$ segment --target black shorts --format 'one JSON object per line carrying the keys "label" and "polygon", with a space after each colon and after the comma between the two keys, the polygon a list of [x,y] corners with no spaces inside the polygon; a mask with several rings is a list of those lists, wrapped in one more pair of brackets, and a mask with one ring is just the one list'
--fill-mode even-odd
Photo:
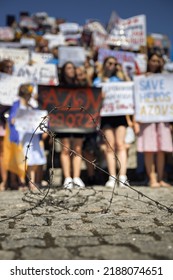
{"label": "black shorts", "polygon": [[124,126],[126,127],[128,126],[126,118],[127,117],[123,115],[121,116],[115,116],[105,117],[101,117],[101,124],[100,128],[102,129],[106,129],[110,128],[115,129],[120,126]]}
{"label": "black shorts", "polygon": [[56,133],[56,138],[61,138],[59,139],[66,138],[80,138],[84,139],[85,135],[86,134],[78,133],[62,133],[58,132],[60,133]]}

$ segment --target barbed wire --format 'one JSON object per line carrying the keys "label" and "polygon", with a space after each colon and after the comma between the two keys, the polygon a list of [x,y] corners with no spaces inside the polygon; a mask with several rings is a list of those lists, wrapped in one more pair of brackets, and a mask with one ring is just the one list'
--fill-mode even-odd
{"label": "barbed wire", "polygon": [[[97,119],[89,112],[83,106],[79,107],[73,107],[69,104],[67,107],[65,106],[54,107],[49,111],[47,115],[43,117],[40,123],[33,132],[26,149],[26,152],[24,160],[25,164],[25,174],[30,184],[35,186],[38,192],[33,192],[29,188],[29,192],[25,193],[22,199],[23,201],[28,203],[33,206],[22,210],[18,213],[0,220],[0,222],[4,222],[11,219],[15,219],[24,214],[28,212],[31,212],[39,207],[47,206],[51,206],[57,209],[65,209],[69,211],[74,211],[80,207],[88,202],[88,196],[95,196],[96,192],[99,192],[92,187],[88,187],[85,189],[90,189],[93,193],[88,194],[84,196],[80,194],[85,190],[78,188],[73,194],[73,190],[67,188],[69,194],[62,195],[55,199],[50,191],[54,193],[59,192],[63,188],[53,188],[54,172],[54,163],[55,143],[59,143],[63,147],[69,150],[70,156],[77,156],[87,163],[92,165],[94,169],[98,170],[104,174],[114,179],[114,186],[111,190],[111,194],[108,205],[104,209],[100,209],[98,212],[102,213],[106,213],[110,210],[113,200],[114,196],[119,195],[116,188],[117,184],[121,184],[127,189],[129,189],[137,194],[137,199],[141,202],[145,202],[140,198],[146,198],[148,205],[156,207],[160,210],[166,211],[170,214],[173,214],[173,209],[172,205],[168,206],[169,205],[164,204],[159,201],[152,198],[135,188],[130,185],[129,181],[123,182],[119,179],[119,176],[121,168],[121,164],[113,148],[110,144],[103,131],[101,130]],[[70,111],[71,109],[76,110],[82,111],[88,114],[95,127],[95,129],[101,136],[105,142],[108,147],[113,151],[116,162],[117,170],[117,176],[115,177],[110,174],[96,163],[97,159],[91,161],[86,158],[71,148],[63,144],[61,140],[56,138],[56,133],[49,128],[47,122],[50,118],[51,113],[55,111],[63,111],[65,110]],[[27,169],[27,163],[29,150],[32,144],[33,138],[38,129],[47,134],[52,140],[51,167],[49,170],[49,177],[48,184],[46,190],[42,190],[37,184],[33,182],[28,174]],[[80,198],[75,201],[70,206],[69,201],[73,198]],[[133,198],[126,193],[126,198]],[[100,191],[103,192],[104,189]]]}

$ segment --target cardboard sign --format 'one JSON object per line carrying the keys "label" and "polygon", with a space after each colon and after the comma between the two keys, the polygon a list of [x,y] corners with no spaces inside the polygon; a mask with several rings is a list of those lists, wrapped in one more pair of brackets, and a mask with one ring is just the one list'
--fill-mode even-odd
{"label": "cardboard sign", "polygon": [[[31,109],[27,110],[23,109],[19,109],[15,118],[15,126],[17,130],[17,131],[25,133],[33,133],[38,134],[43,133],[43,132],[40,128],[40,125],[44,118],[47,116],[48,112],[45,110],[35,110]],[[44,125],[47,127],[48,123],[48,119],[45,119],[44,121]],[[46,128],[44,128],[44,132],[46,130]]]}
{"label": "cardboard sign", "polygon": [[9,27],[5,26],[7,27],[0,27],[0,40],[8,41],[9,39],[9,41],[13,40],[15,36],[14,37],[14,32],[13,28]]}
{"label": "cardboard sign", "polygon": [[102,107],[101,112],[101,116],[112,116],[129,115],[133,115],[134,113],[133,89],[134,84],[133,83],[133,82],[118,82],[112,83],[114,82],[109,82],[107,83],[103,83],[102,86],[102,90],[105,96]]}
{"label": "cardboard sign", "polygon": [[33,62],[34,63],[41,63],[39,64],[43,63],[43,64],[48,62],[49,60],[53,58],[53,55],[50,53],[39,53],[32,51],[31,54],[31,59]]}
{"label": "cardboard sign", "polygon": [[29,51],[28,49],[24,49],[8,48],[0,48],[0,60],[7,59],[8,59],[12,60],[15,64],[19,63],[23,63],[24,64],[28,63],[29,59]]}
{"label": "cardboard sign", "polygon": [[59,47],[59,67],[62,67],[65,62],[69,61],[73,62],[76,66],[82,65],[84,63],[85,59],[85,52],[83,47],[79,47],[73,46],[74,47],[68,46],[69,47],[61,46],[63,47]]}
{"label": "cardboard sign", "polygon": [[27,78],[31,83],[37,84],[54,85],[58,85],[59,83],[56,66],[52,64],[41,64],[25,65],[17,64],[14,68],[14,75]]}
{"label": "cardboard sign", "polygon": [[[96,130],[96,126],[93,121],[92,116],[95,120],[99,121],[99,113],[101,106],[101,99],[102,101],[101,92],[101,88],[68,88],[48,86],[38,86],[39,102],[41,109],[49,111],[53,110],[49,116],[49,123],[50,129],[57,132],[80,133],[85,133],[92,132]],[[89,115],[91,113],[92,117]],[[84,108],[84,110],[81,109]]]}
{"label": "cardboard sign", "polygon": [[10,106],[14,103],[13,102],[17,100],[18,98],[18,94],[19,88],[21,84],[29,82],[25,78],[17,77],[14,76],[1,73],[0,74],[0,104]]}
{"label": "cardboard sign", "polygon": [[[121,42],[123,42],[125,35],[125,39],[127,43],[129,48],[136,51],[140,49],[141,46],[146,46],[146,16],[144,15],[139,15],[126,19],[122,19],[119,17],[115,15],[115,18],[110,26],[109,30],[111,34],[115,37],[115,46],[117,43],[117,39]],[[123,33],[124,37],[122,34]]]}
{"label": "cardboard sign", "polygon": [[118,51],[102,48],[100,48],[98,52],[98,61],[102,63],[106,57],[111,56],[115,57],[120,64],[122,64],[123,70],[126,73],[131,77],[132,76],[135,70],[135,54],[133,52],[123,51]]}
{"label": "cardboard sign", "polygon": [[147,76],[145,75],[137,76],[134,78],[135,98],[135,119],[140,122],[144,123],[159,122],[168,122],[173,121],[173,74],[152,74]]}

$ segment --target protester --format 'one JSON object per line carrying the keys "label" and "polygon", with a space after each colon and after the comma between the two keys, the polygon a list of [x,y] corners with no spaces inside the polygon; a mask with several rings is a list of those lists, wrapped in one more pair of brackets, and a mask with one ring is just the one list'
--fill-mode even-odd
{"label": "protester", "polygon": [[78,66],[80,67],[76,67],[76,77],[77,81],[76,81],[78,86],[80,86],[85,87],[90,86],[92,85],[92,81],[86,70],[87,69],[83,66]]}
{"label": "protester", "polygon": [[[82,150],[83,152],[83,156],[87,159],[86,163],[87,171],[87,185],[93,186],[96,182],[95,174],[95,170],[93,164],[91,163],[95,160],[96,154],[97,148],[98,150],[97,143],[97,132],[92,132],[94,133],[87,133],[85,136]],[[91,86],[91,80],[89,75],[84,66],[80,66],[76,68],[76,72],[77,84],[79,87],[86,87]]]}
{"label": "protester", "polygon": [[[6,106],[0,105],[0,177],[1,175],[0,191],[1,191],[5,190],[6,186],[7,178],[7,172],[4,167],[3,161],[4,153],[4,144],[5,128],[6,122],[5,115],[4,115],[7,110],[8,112],[9,106]],[[5,60],[0,61],[0,72],[10,75],[12,75],[13,69],[14,64],[12,60],[8,59],[3,59]]]}
{"label": "protester", "polygon": [[[121,165],[120,168],[120,174],[119,179],[120,181],[119,186],[124,186],[124,183],[127,182],[126,169],[127,171],[127,157],[125,141],[126,129],[128,125],[127,122],[126,116],[113,116],[109,117],[101,117],[101,128],[106,138],[105,146],[104,150],[105,156],[107,163],[108,171],[110,175],[108,180],[105,185],[107,187],[114,187],[115,183],[116,173],[118,167],[116,163],[115,154],[116,153]],[[105,58],[103,63],[103,67],[101,75],[95,78],[92,85],[99,86],[103,82],[119,82],[122,80],[116,76],[116,70],[117,60],[114,56],[109,56]]]}
{"label": "protester", "polygon": [[[29,181],[29,187],[32,191],[37,189],[36,185],[38,184],[40,186],[42,178],[42,168],[46,161],[43,147],[41,143],[41,134],[33,134],[29,132],[18,131],[15,126],[16,118],[18,113],[21,109],[25,111],[29,110],[31,114],[33,109],[29,103],[33,89],[33,87],[29,84],[22,84],[19,89],[19,100],[15,101],[10,109],[8,123],[9,133],[6,138],[6,149],[5,159],[4,159],[7,170],[11,171],[19,176],[19,184],[18,189],[26,189],[25,172],[26,170],[28,175]],[[27,165],[27,170],[24,169]],[[25,158],[26,164],[24,161]]]}
{"label": "protester", "polygon": [[[165,154],[167,152],[171,153],[173,150],[172,139],[171,135],[170,124],[166,122],[150,123],[139,123],[135,122],[135,130],[137,134],[137,152],[144,152],[144,159],[146,171],[149,180],[148,185],[153,188],[158,187],[168,187],[171,185],[164,181]],[[161,57],[160,53],[154,52],[149,55],[148,60],[147,72],[146,75],[155,75],[162,72],[162,68]]]}
{"label": "protester", "polygon": [[89,54],[88,56],[87,54],[84,64],[85,71],[87,72],[88,81],[89,80],[91,84],[94,76],[94,62],[91,58]]}
{"label": "protester", "polygon": [[[34,25],[30,27],[24,26],[16,27],[12,26],[14,33],[14,39],[10,42],[5,40],[5,44],[10,44],[10,49],[12,46],[12,53],[8,52],[9,46],[2,51],[1,55],[1,59],[14,56],[14,61],[21,64],[26,62],[26,58],[19,54],[16,58],[15,50],[12,43],[19,48],[23,48],[22,39],[28,44],[29,54],[28,60],[30,65],[35,64],[34,74],[31,74],[29,67],[25,70],[21,68],[20,74],[18,71],[18,76],[29,78],[29,81],[35,84],[36,89],[39,77],[44,78],[40,81],[48,85],[55,85],[59,82],[48,72],[49,67],[37,68],[37,58],[35,61],[31,60],[32,56],[32,51],[36,52],[42,63],[50,63],[55,65],[59,69],[60,85],[65,87],[84,86],[100,86],[102,82],[116,82],[133,80],[134,75],[133,70],[135,65],[135,75],[140,74],[145,72],[145,59],[137,59],[139,53],[144,54],[147,50],[145,46],[137,46],[137,40],[140,45],[141,40],[137,37],[133,46],[133,39],[129,50],[119,42],[114,41],[111,37],[111,29],[101,37],[98,29],[93,25],[94,29],[85,30],[86,36],[82,39],[83,29],[80,27],[78,31],[74,30],[73,23],[68,23],[65,30],[59,28],[61,23],[66,22],[62,19],[54,20],[48,17],[48,22],[44,20],[37,20],[35,16],[31,16]],[[117,176],[117,172],[118,166],[113,158],[116,151],[121,164],[120,173],[120,186],[123,186],[123,182],[127,182],[126,172],[127,168],[127,153],[124,156],[124,145],[127,151],[134,140],[131,117],[127,116],[116,116],[114,117],[101,117],[101,128],[105,134],[108,142],[101,145],[104,151],[110,176],[106,185],[113,187],[115,182],[113,177]],[[95,160],[97,145],[97,133],[92,135],[88,134],[84,137],[84,134],[72,133],[67,134],[56,134],[64,141],[67,137],[67,146],[74,149],[73,144],[78,149],[79,155],[82,154],[90,161]],[[11,189],[18,188],[20,181],[16,174],[8,171],[8,179],[2,163],[4,154],[3,146],[5,131],[5,122],[4,113],[6,110],[5,106],[0,106],[0,172],[1,182],[0,189],[4,190],[7,181]],[[81,168],[81,161],[78,157],[73,156],[72,165],[69,160],[69,149],[62,148],[61,159],[64,176],[67,183],[69,178],[70,183],[65,185],[71,186],[75,185],[73,181],[78,180],[78,185],[82,185],[81,180],[79,184]],[[14,64],[8,59],[4,59],[0,64],[0,71],[12,75],[16,75],[17,71],[13,73]],[[77,45],[81,47],[81,52],[76,52],[76,57],[72,57],[69,50],[67,57],[57,50],[60,47],[68,48],[71,44],[75,49]],[[81,56],[85,54],[82,58],[84,66],[77,67],[75,72],[73,63],[67,63],[62,69],[60,66],[62,61],[73,58],[77,66],[81,60]],[[94,174],[93,165],[87,165],[88,181],[94,182],[93,175]],[[142,160],[139,157],[138,162],[137,170],[146,171],[141,164]],[[31,98],[29,102],[33,107],[37,107],[37,103],[34,98],[31,104]],[[164,68],[164,60],[160,56],[160,62],[161,68]],[[101,61],[105,54],[110,56],[106,58],[103,65]],[[58,35],[62,36],[61,41],[58,37],[52,36],[45,36],[46,34],[51,35]],[[129,23],[128,30],[136,28]],[[123,58],[121,64],[119,63],[121,54]],[[166,50],[164,40],[164,48],[162,48],[162,52]],[[125,65],[127,71],[123,71]],[[162,166],[165,160],[161,160]],[[139,124],[135,124],[136,129]],[[154,152],[155,157],[158,152]],[[43,59],[41,59],[42,55],[44,52]],[[110,146],[114,149],[111,151]],[[152,49],[156,48],[152,45]],[[144,154],[140,151],[140,155]],[[50,53],[53,57],[48,55]],[[166,183],[162,180],[164,185]]]}
{"label": "protester", "polygon": [[[80,156],[82,155],[82,149],[83,141],[84,139],[83,134],[77,133],[58,133],[56,137],[61,138],[62,147],[60,156],[62,169],[63,173],[65,179],[63,185],[66,188],[72,188],[75,186],[83,188],[85,185],[83,181],[82,181],[80,177],[82,160]],[[69,87],[67,88],[75,87],[77,84],[76,73],[76,68],[74,64],[72,62],[68,61],[62,67],[59,79],[60,81],[60,86]],[[71,152],[71,148],[75,151],[72,155],[72,164],[71,162],[71,158],[70,156]]]}

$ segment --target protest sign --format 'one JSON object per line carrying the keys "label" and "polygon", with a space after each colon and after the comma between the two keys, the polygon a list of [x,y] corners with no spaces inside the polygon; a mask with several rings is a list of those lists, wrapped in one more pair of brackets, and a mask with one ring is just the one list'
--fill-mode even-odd
{"label": "protest sign", "polygon": [[117,44],[117,40],[119,40],[121,45],[122,42],[125,38],[129,48],[136,51],[140,49],[141,46],[146,46],[146,16],[144,15],[136,15],[138,16],[131,17],[127,19],[121,19],[120,17],[116,16],[114,21],[113,21],[111,25],[110,34],[114,36],[116,40],[115,40],[115,45]]}
{"label": "protest sign", "polygon": [[49,49],[53,49],[51,48],[56,47],[60,45],[64,45],[65,43],[65,38],[63,34],[55,34],[47,33],[43,35],[43,38],[49,41],[48,42]]}
{"label": "protest sign", "polygon": [[147,76],[146,75],[136,76],[134,79],[135,101],[135,119],[140,122],[144,123],[159,122],[166,122],[173,121],[173,74],[152,74]]}
{"label": "protest sign", "polygon": [[17,77],[1,73],[0,74],[0,85],[1,83],[0,90],[0,104],[2,105],[6,105],[11,106],[15,100],[16,101],[18,98],[18,91],[21,84],[28,82],[25,78]]}
{"label": "protest sign", "polygon": [[21,46],[20,42],[0,42],[0,48],[21,48]]}
{"label": "protest sign", "polygon": [[59,67],[63,67],[62,66],[65,62],[69,61],[73,62],[76,66],[82,65],[84,63],[85,59],[85,52],[83,47],[73,46],[61,46],[63,47],[59,47]]}
{"label": "protest sign", "polygon": [[115,116],[126,115],[130,115],[134,114],[134,110],[133,91],[133,86],[134,86],[133,82],[118,82],[120,83],[114,82],[108,82],[106,83],[102,83],[102,90],[105,96],[103,102],[101,110],[101,116]]}
{"label": "protest sign", "polygon": [[98,61],[102,63],[103,63],[104,59],[109,56],[113,56],[113,57],[117,58],[118,62],[122,64],[123,62],[127,62],[134,63],[135,55],[133,52],[125,51],[119,51],[113,50],[102,48],[101,47],[98,51]]}
{"label": "protest sign", "polygon": [[5,26],[7,27],[0,27],[0,39],[2,42],[3,40],[6,41],[10,40],[9,41],[13,40],[15,36],[14,37],[14,32],[13,28],[9,27]]}
{"label": "protest sign", "polygon": [[57,132],[80,133],[86,133],[95,131],[96,127],[91,117],[88,113],[89,112],[97,122],[99,119],[99,112],[100,110],[102,97],[101,96],[101,88],[68,88],[48,86],[41,86],[41,84],[38,88],[39,98],[39,103],[42,109],[49,111],[53,110],[49,117],[49,125],[52,130]]}
{"label": "protest sign", "polygon": [[[48,112],[45,110],[36,110],[30,109],[26,110],[22,109],[19,109],[15,118],[15,128],[19,131],[25,133],[34,133],[36,134],[43,133],[43,130],[39,128],[42,121],[44,125],[45,125],[44,130],[45,131],[47,127],[48,123],[48,118],[44,118],[47,116]],[[44,119],[44,123],[43,121]]]}
{"label": "protest sign", "polygon": [[59,23],[59,28],[62,33],[65,34],[71,34],[79,32],[81,29],[78,23],[65,22],[60,24]]}
{"label": "protest sign", "polygon": [[123,51],[118,51],[102,48],[100,48],[98,52],[98,61],[102,63],[106,57],[111,56],[115,57],[117,59],[118,63],[122,64],[123,70],[123,71],[128,74],[130,68],[132,74],[135,70],[135,54],[133,52]]}
{"label": "protest sign", "polygon": [[8,48],[0,48],[0,60],[7,59],[8,59],[12,60],[15,64],[21,63],[25,64],[28,63],[29,59],[29,51],[28,49],[24,49]]}
{"label": "protest sign", "polygon": [[28,16],[22,16],[19,22],[19,26],[23,28],[24,27],[32,29],[36,29],[38,28],[38,24],[34,21],[34,19]]}
{"label": "protest sign", "polygon": [[14,68],[14,75],[16,76],[23,77],[27,78],[29,82],[36,84],[54,85],[58,85],[59,84],[56,66],[52,64],[41,64],[25,65],[17,64]]}
{"label": "protest sign", "polygon": [[35,39],[33,38],[29,38],[25,37],[27,38],[24,37],[20,39],[20,43],[22,47],[29,47],[30,48],[35,47],[36,43]]}
{"label": "protest sign", "polygon": [[85,24],[84,29],[86,29],[92,32],[96,32],[95,31],[100,33],[101,34],[107,35],[107,32],[103,25],[99,22],[97,21],[92,20],[88,20],[88,22],[89,23]]}
{"label": "protest sign", "polygon": [[51,58],[52,60],[53,56],[51,53],[39,53],[32,51],[31,54],[31,59],[33,63],[43,63],[41,64],[47,63]]}
{"label": "protest sign", "polygon": [[104,47],[106,44],[107,34],[100,33],[97,31],[93,31],[92,34],[92,42],[94,46],[99,47]]}

